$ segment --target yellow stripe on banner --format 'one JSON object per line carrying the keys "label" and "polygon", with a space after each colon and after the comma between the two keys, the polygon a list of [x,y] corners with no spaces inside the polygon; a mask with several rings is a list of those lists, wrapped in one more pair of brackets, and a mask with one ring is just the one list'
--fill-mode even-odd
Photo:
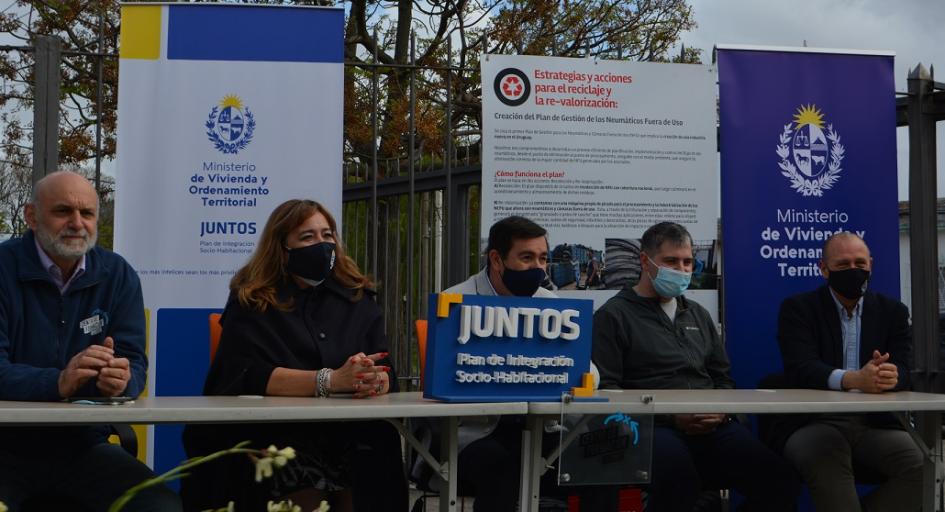
{"label": "yellow stripe on banner", "polygon": [[[137,438],[138,445],[137,457],[142,463],[147,464],[148,432],[148,425],[136,424],[132,424],[131,427]],[[150,321],[151,311],[147,308],[144,309],[145,323],[145,356],[148,357],[149,353]],[[110,443],[119,444],[119,438],[115,435],[111,435],[108,440]],[[139,397],[139,398],[148,396],[148,389],[146,384],[145,387]]]}
{"label": "yellow stripe on banner", "polygon": [[120,58],[131,59],[146,59],[155,60],[160,58],[161,26],[161,14],[162,6],[126,6],[121,7],[121,22],[119,54]]}

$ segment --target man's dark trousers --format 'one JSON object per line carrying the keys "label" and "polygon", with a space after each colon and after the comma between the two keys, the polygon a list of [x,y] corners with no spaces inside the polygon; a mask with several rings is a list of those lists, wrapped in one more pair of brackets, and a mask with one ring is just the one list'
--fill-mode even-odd
{"label": "man's dark trousers", "polygon": [[[102,443],[70,453],[55,453],[37,446],[32,454],[25,450],[0,450],[0,458],[4,462],[0,468],[0,499],[6,502],[12,512],[19,512],[21,500],[36,496],[54,496],[74,502],[81,510],[104,511],[129,488],[154,476],[148,468],[118,445]],[[178,495],[162,484],[142,491],[123,509],[132,512],[179,512],[182,508]]]}
{"label": "man's dark trousers", "polygon": [[782,458],[763,445],[751,432],[737,422],[727,421],[708,434],[689,435],[669,426],[655,426],[651,483],[648,487],[647,512],[690,511],[703,489],[731,489],[746,497],[749,510],[784,511],[792,510],[800,487],[799,479],[792,467]]}

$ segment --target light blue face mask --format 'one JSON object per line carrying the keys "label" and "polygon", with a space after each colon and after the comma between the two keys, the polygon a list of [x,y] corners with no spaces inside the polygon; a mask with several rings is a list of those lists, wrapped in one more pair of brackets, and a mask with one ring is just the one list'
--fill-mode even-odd
{"label": "light blue face mask", "polygon": [[657,275],[651,278],[654,289],[659,296],[667,298],[674,298],[683,294],[687,289],[690,283],[692,274],[689,272],[684,272],[673,269],[667,267],[657,266]]}

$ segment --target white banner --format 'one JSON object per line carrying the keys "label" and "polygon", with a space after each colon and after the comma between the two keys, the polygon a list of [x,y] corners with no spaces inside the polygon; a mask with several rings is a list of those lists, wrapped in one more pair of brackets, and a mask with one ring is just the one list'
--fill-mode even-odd
{"label": "white banner", "polygon": [[[247,261],[273,208],[291,198],[317,199],[340,218],[343,103],[343,11],[336,9],[292,8],[202,4],[145,5],[129,4],[122,7],[115,247],[138,270],[149,317],[152,393],[157,394],[200,394],[208,365],[208,312],[224,308],[232,274]],[[173,451],[167,455],[171,466],[182,459]]]}
{"label": "white banner", "polygon": [[[648,226],[666,220],[686,225],[694,237],[699,275],[694,278],[694,288],[716,288],[718,193],[716,136],[715,69],[708,66],[544,57],[487,55],[482,58],[483,122],[482,224],[484,238],[491,223],[511,215],[525,216],[548,229],[552,263],[548,272],[563,296],[576,289],[600,303],[628,283],[639,279],[639,238]],[[699,301],[714,312],[714,291]]]}

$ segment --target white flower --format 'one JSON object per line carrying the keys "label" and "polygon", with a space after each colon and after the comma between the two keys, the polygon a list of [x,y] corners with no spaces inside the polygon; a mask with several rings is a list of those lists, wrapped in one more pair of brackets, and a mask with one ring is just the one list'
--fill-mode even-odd
{"label": "white flower", "polygon": [[8,511],[8,507],[6,506],[4,502],[0,501],[0,512],[6,512]]}
{"label": "white flower", "polygon": [[295,504],[290,500],[285,500],[277,503],[272,501],[268,501],[267,506],[267,512],[302,512],[301,507]]}
{"label": "white flower", "polygon": [[273,459],[269,457],[260,457],[255,462],[255,478],[256,482],[261,482],[263,478],[271,477],[273,473]]}
{"label": "white flower", "polygon": [[279,468],[284,467],[288,461],[296,458],[296,451],[291,447],[287,447],[281,450],[271,445],[261,452],[261,456],[255,459],[256,475],[256,481],[259,482],[264,478],[272,476],[274,467]]}
{"label": "white flower", "polygon": [[296,455],[295,450],[291,447],[284,448],[275,452],[274,461],[276,467],[283,467],[287,464],[288,460],[294,459]]}
{"label": "white flower", "polygon": [[318,509],[313,510],[313,512],[327,512],[331,509],[327,501],[321,501],[320,505]]}

